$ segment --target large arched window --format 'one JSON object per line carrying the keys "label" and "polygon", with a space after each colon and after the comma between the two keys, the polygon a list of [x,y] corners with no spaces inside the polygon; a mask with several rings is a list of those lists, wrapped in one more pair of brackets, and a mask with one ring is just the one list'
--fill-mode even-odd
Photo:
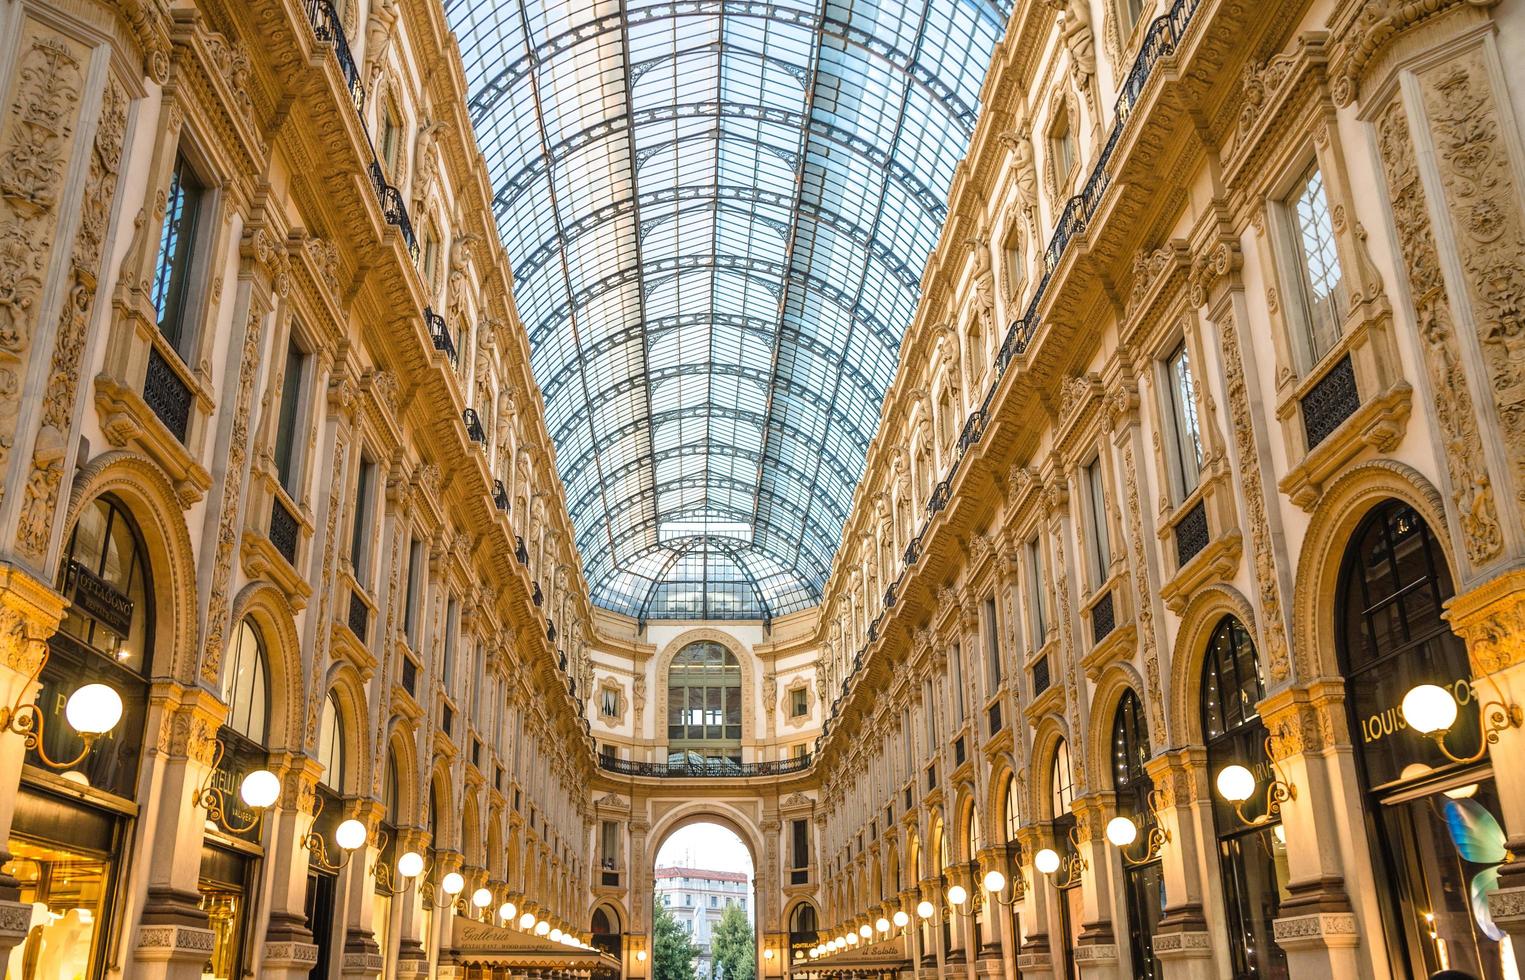
{"label": "large arched window", "polygon": [[[1151,754],[1141,699],[1130,689],[1121,698],[1114,716],[1111,739],[1113,780],[1119,814],[1132,818],[1139,827],[1139,841],[1146,841],[1154,823],[1150,800],[1154,785],[1144,766]],[[1153,936],[1163,914],[1164,890],[1162,865],[1158,859],[1145,864],[1125,866],[1125,894],[1128,918],[1130,950],[1134,977],[1140,980],[1151,980],[1163,974],[1153,954]],[[1137,842],[1129,852],[1138,857],[1144,846]]]}
{"label": "large arched window", "polygon": [[[104,683],[120,693],[124,717],[108,738],[99,739],[77,769],[93,788],[133,799],[140,755],[152,653],[153,617],[153,583],[141,534],[127,510],[113,497],[104,494],[85,504],[69,537],[60,566],[60,591],[67,601],[60,627],[50,641],[50,656],[42,674],[36,701],[44,713],[42,737],[46,754],[55,759],[75,759],[83,744],[64,718],[62,708],[69,693],[87,683]],[[36,766],[40,761],[33,751],[27,757]]]}
{"label": "large arched window", "polygon": [[1062,738],[1056,746],[1051,771],[1050,785],[1052,796],[1053,815],[1057,819],[1070,813],[1073,803],[1074,793],[1069,754],[1066,742]]}
{"label": "large arched window", "polygon": [[320,781],[326,787],[336,793],[343,793],[345,766],[344,746],[340,726],[342,715],[336,692],[330,691],[325,699],[320,723],[319,760],[324,768]]}
{"label": "large arched window", "polygon": [[1019,789],[1016,777],[1012,774],[1007,776],[1004,793],[1004,812],[1003,816],[1005,835],[1005,841],[1009,844],[1017,841],[1020,825],[1020,812]]}
{"label": "large arched window", "polygon": [[262,635],[250,619],[246,618],[239,623],[229,650],[221,685],[221,698],[230,710],[224,725],[252,743],[263,746],[267,738],[267,662]]}
{"label": "large arched window", "polygon": [[[1513,957],[1494,924],[1480,925],[1474,911],[1498,885],[1497,865],[1507,859],[1498,793],[1489,761],[1463,766],[1445,757],[1431,740],[1405,727],[1399,707],[1405,694],[1419,683],[1441,686],[1459,703],[1458,717],[1445,739],[1453,754],[1470,755],[1482,744],[1468,652],[1442,615],[1454,590],[1441,544],[1418,512],[1406,504],[1392,499],[1376,507],[1358,527],[1345,553],[1335,614],[1341,668],[1346,677],[1350,726],[1355,738],[1373,856],[1396,975],[1427,976],[1443,967],[1484,978],[1512,976]],[[1453,835],[1459,827],[1467,827],[1465,847]]]}
{"label": "large arched window", "polygon": [[740,762],[743,708],[740,664],[734,654],[722,644],[707,641],[688,644],[673,659],[667,672],[669,763],[703,765],[718,762]]}
{"label": "large arched window", "polygon": [[[1273,940],[1272,925],[1282,901],[1288,897],[1285,833],[1278,819],[1251,829],[1221,797],[1214,793],[1214,816],[1227,917],[1232,975],[1237,980],[1287,977],[1286,956]],[[1265,694],[1257,656],[1249,634],[1237,618],[1225,616],[1212,633],[1206,653],[1201,691],[1201,721],[1211,774],[1231,764],[1243,765],[1255,773],[1262,790],[1270,777],[1266,746],[1267,731],[1255,707]],[[1261,792],[1243,807],[1251,820],[1265,813],[1265,794]]]}

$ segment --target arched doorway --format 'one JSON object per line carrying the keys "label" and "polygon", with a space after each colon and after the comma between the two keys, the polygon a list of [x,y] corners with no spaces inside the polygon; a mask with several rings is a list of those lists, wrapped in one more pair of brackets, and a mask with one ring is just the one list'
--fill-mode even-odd
{"label": "arched doorway", "polygon": [[757,900],[753,884],[755,844],[733,820],[696,813],[658,832],[653,859],[649,975],[653,980],[756,980],[759,972]]}
{"label": "arched doorway", "polygon": [[1395,973],[1422,978],[1445,967],[1490,980],[1516,977],[1509,937],[1491,921],[1486,896],[1498,886],[1498,865],[1507,859],[1497,793],[1488,756],[1465,762],[1449,757],[1430,739],[1406,727],[1400,705],[1408,691],[1420,684],[1441,686],[1456,701],[1457,717],[1443,741],[1450,754],[1466,760],[1482,748],[1477,702],[1494,695],[1474,689],[1466,647],[1442,616],[1454,591],[1442,545],[1422,516],[1407,503],[1391,499],[1377,505],[1356,528],[1343,556],[1335,610],[1340,667],[1347,680],[1347,699],[1377,871],[1388,887],[1379,888]]}
{"label": "arched doorway", "polygon": [[617,959],[621,958],[623,949],[622,934],[618,910],[606,905],[601,905],[595,908],[590,920],[591,944]]}

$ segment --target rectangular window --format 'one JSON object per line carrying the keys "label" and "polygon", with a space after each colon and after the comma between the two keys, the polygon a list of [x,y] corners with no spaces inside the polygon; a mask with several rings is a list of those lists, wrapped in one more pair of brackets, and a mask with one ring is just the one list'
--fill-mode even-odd
{"label": "rectangular window", "polygon": [[415,538],[410,541],[407,563],[406,590],[404,613],[404,630],[408,643],[416,650],[420,644],[417,631],[418,619],[418,606],[421,601],[420,593],[423,558],[421,542]]}
{"label": "rectangular window", "polygon": [[950,665],[950,681],[953,693],[953,723],[955,727],[963,724],[965,713],[965,702],[964,677],[961,644],[954,643],[951,650],[949,659]]}
{"label": "rectangular window", "polygon": [[1288,240],[1286,244],[1294,259],[1295,294],[1287,305],[1290,315],[1297,319],[1306,353],[1305,369],[1310,368],[1338,343],[1345,310],[1341,266],[1321,172],[1315,161],[1303,174],[1283,204]]}
{"label": "rectangular window", "polygon": [[458,619],[458,602],[451,597],[447,602],[442,661],[442,680],[447,692],[454,692],[454,682],[456,634]]}
{"label": "rectangular window", "polygon": [[808,743],[798,743],[793,746],[792,753],[794,759],[803,759],[807,757],[809,749]]}
{"label": "rectangular window", "polygon": [[172,348],[188,361],[191,336],[189,319],[191,315],[189,289],[198,242],[200,215],[206,196],[206,188],[182,154],[177,154],[166,196],[165,213],[150,298],[157,314],[159,329]]}
{"label": "rectangular window", "polygon": [[612,870],[618,866],[619,825],[612,821],[602,821],[601,826],[601,838],[600,855],[602,868]]}
{"label": "rectangular window", "polygon": [[1092,566],[1092,588],[1096,588],[1107,579],[1111,560],[1103,472],[1099,457],[1085,467],[1083,472],[1090,522],[1090,551]]}
{"label": "rectangular window", "polygon": [[1166,360],[1167,384],[1172,432],[1172,467],[1178,503],[1195,490],[1199,482],[1202,457],[1199,420],[1194,395],[1194,379],[1186,346],[1182,342]]}
{"label": "rectangular window", "polygon": [[987,697],[993,694],[1002,682],[1002,663],[996,601],[993,596],[985,599],[983,606],[983,616],[988,668],[988,684]]}
{"label": "rectangular window", "polygon": [[370,534],[372,499],[376,465],[362,453],[357,481],[355,502],[352,518],[351,558],[357,582],[364,583],[368,579]]}
{"label": "rectangular window", "polygon": [[1075,142],[1065,107],[1061,106],[1050,132],[1048,141],[1053,164],[1055,178],[1061,186],[1063,196],[1068,197],[1070,184],[1069,178],[1076,162]]}
{"label": "rectangular window", "polygon": [[304,423],[303,393],[305,389],[308,357],[294,341],[288,343],[282,382],[274,452],[278,477],[281,485],[294,500],[300,501],[299,489],[301,454],[298,448]]}
{"label": "rectangular window", "polygon": [[804,688],[797,688],[790,691],[790,715],[795,718],[802,717],[808,713],[808,690]]}
{"label": "rectangular window", "polygon": [[936,742],[936,726],[934,692],[930,679],[924,683],[924,704],[927,751],[931,752],[931,748]]}
{"label": "rectangular window", "polygon": [[1032,630],[1032,643],[1035,651],[1042,648],[1045,642],[1047,630],[1046,615],[1044,604],[1044,560],[1040,539],[1036,536],[1026,544],[1030,619]]}
{"label": "rectangular window", "polygon": [[395,180],[402,146],[402,127],[393,110],[388,106],[382,109],[380,154],[389,180]]}

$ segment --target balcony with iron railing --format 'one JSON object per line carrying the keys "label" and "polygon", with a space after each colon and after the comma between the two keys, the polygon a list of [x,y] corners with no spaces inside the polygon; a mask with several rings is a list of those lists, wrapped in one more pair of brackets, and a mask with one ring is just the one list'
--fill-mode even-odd
{"label": "balcony with iron railing", "polygon": [[809,753],[795,758],[761,762],[735,762],[730,760],[697,758],[688,753],[681,753],[666,762],[635,761],[599,755],[599,766],[603,771],[621,775],[672,778],[729,779],[790,775],[810,770],[813,758]]}
{"label": "balcony with iron railing", "polygon": [[[1042,271],[1022,316],[1011,323],[1003,339],[989,387],[961,429],[951,461],[925,505],[925,515],[905,554],[905,567],[885,591],[885,611],[873,621],[868,640],[854,657],[854,667],[841,684],[844,696],[851,691],[865,654],[880,639],[882,624],[922,551],[927,535],[952,498],[954,485],[967,459],[988,433],[993,407],[1011,364],[1029,351],[1043,323],[1042,313],[1056,283],[1055,275],[1069,258],[1074,240],[1088,232],[1113,184],[1114,157],[1118,154],[1135,110],[1143,99],[1160,61],[1178,50],[1191,28],[1194,14],[1206,0],[1175,0],[1169,10],[1151,23],[1114,105],[1113,122],[1082,190],[1064,203],[1043,256]],[[838,712],[831,712],[817,741],[817,746],[830,735]]]}

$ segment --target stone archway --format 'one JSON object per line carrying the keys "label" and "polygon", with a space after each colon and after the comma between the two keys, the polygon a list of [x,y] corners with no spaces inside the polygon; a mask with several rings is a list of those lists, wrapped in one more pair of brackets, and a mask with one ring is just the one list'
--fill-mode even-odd
{"label": "stone archway", "polygon": [[767,856],[777,851],[767,846],[763,828],[745,811],[724,801],[702,800],[684,802],[667,810],[654,820],[646,838],[647,846],[639,864],[633,864],[636,874],[630,894],[630,912],[633,929],[639,929],[649,936],[655,898],[655,871],[662,848],[675,833],[687,827],[706,824],[720,827],[732,833],[747,850],[752,866],[751,891],[753,931],[757,953],[756,976],[764,978],[763,950],[768,943],[776,943],[770,936],[783,926],[775,921],[781,895],[781,884],[775,873],[771,877],[764,871],[769,865]]}

